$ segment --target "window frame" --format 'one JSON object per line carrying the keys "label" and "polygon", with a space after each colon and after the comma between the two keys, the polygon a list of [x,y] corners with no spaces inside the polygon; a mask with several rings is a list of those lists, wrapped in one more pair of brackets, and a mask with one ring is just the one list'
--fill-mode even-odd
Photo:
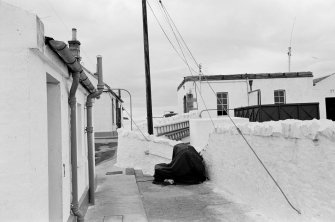
{"label": "window frame", "polygon": [[[223,116],[228,115],[229,111],[229,93],[227,92],[218,92],[216,93],[217,107],[217,116]],[[226,111],[222,108],[225,107]],[[225,104],[224,102],[225,99]]]}
{"label": "window frame", "polygon": [[[278,90],[274,90],[274,104],[286,104],[286,90],[282,89],[276,89]],[[283,94],[284,95],[280,95],[281,91]]]}

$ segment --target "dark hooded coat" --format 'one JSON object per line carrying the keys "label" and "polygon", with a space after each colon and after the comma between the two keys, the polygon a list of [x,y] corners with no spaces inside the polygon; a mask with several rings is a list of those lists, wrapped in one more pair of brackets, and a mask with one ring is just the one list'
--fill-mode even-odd
{"label": "dark hooded coat", "polygon": [[173,150],[172,161],[168,164],[164,163],[156,164],[155,167],[154,182],[158,183],[162,182],[166,179],[173,179],[175,183],[190,184],[197,184],[202,182],[206,180],[205,166],[203,162],[203,159],[199,153],[195,150],[193,146],[186,144],[182,143],[174,146]]}

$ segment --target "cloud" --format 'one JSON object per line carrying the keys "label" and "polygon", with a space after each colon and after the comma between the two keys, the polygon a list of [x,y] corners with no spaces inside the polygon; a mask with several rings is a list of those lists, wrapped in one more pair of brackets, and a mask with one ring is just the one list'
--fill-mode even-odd
{"label": "cloud", "polygon": [[[202,63],[205,74],[227,74],[269,72],[285,72],[288,68],[287,49],[289,45],[292,26],[296,17],[292,40],[292,71],[302,71],[311,70],[316,77],[329,74],[334,72],[335,44],[334,38],[335,34],[335,2],[331,0],[288,0],[237,0],[233,1],[213,0],[209,1],[197,0],[162,0],[198,62]],[[82,53],[83,61],[90,70],[95,70],[95,56],[99,54],[103,56],[103,68],[106,82],[114,88],[125,88],[132,92],[134,107],[142,114],[145,109],[145,82],[141,1],[109,0],[86,1],[74,0],[32,0],[28,1],[14,0],[5,1],[36,13],[40,16],[45,24],[46,34],[63,41],[71,39],[71,27],[78,27],[78,36],[82,44]],[[174,51],[157,24],[149,8],[148,9],[152,95],[154,108],[174,106],[177,104],[176,88],[184,76],[190,76],[189,70]],[[162,14],[157,1],[148,0],[177,49],[178,45]]]}

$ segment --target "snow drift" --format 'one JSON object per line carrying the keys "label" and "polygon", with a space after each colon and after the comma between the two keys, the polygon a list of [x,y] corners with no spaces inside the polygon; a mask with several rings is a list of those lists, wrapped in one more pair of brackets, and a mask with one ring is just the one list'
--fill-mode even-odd
{"label": "snow drift", "polygon": [[267,217],[267,221],[335,221],[335,122],[325,120],[300,121],[296,120],[286,120],[284,121],[242,124],[238,125],[242,132],[274,177],[294,206],[303,213],[299,216],[289,205],[250,149],[234,127],[223,127],[218,129],[210,135],[208,146],[203,153],[210,179],[221,190],[235,200],[246,204]]}

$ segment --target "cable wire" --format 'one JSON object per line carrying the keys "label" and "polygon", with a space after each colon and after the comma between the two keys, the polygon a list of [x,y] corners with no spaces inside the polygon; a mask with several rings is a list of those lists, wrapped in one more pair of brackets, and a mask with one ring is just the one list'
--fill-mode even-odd
{"label": "cable wire", "polygon": [[[292,209],[293,209],[299,214],[301,214],[300,210],[296,209],[293,205],[289,200],[275,179],[267,168],[263,162],[259,157],[248,141],[243,134],[236,124],[232,119],[229,114],[226,108],[223,105],[223,109],[227,114],[227,115],[232,123],[244,140],[264,169],[270,177],[280,191],[283,196]],[[164,6],[161,0],[159,0],[159,2],[166,13],[166,14],[170,19],[173,22],[172,18],[171,17]],[[210,83],[205,75],[203,75],[203,76],[213,93],[216,95],[216,94]],[[196,64],[198,65],[198,64],[196,60],[185,43],[185,44],[193,58]],[[191,74],[193,75],[189,65],[187,64]],[[186,59],[184,53],[183,54],[183,55],[186,61]],[[173,28],[171,27],[172,30],[175,35]],[[211,119],[214,126],[215,127],[213,120]],[[199,92],[199,95],[201,95],[201,92]],[[178,32],[181,37],[179,30]],[[181,48],[180,43],[179,46]],[[179,43],[178,39],[177,42]],[[203,99],[202,95],[201,98]],[[176,29],[177,31],[177,28],[175,27]],[[175,26],[175,24],[173,23],[174,25]],[[183,53],[182,49],[181,50]]]}
{"label": "cable wire", "polygon": [[[186,57],[183,51],[182,46],[179,41],[177,36],[174,30],[171,22],[166,13],[164,13],[166,20],[170,27],[178,44],[180,50],[182,54],[182,56],[180,56],[172,42],[167,36],[166,33],[161,25],[160,26],[162,30],[172,46],[187,66],[191,75],[194,77],[192,71],[194,71],[188,62]],[[210,113],[209,112],[206,104],[203,97],[202,98],[202,94],[199,93],[199,94],[204,105],[207,111],[214,128],[215,128],[215,125]],[[155,16],[154,12],[148,1],[149,0],[147,0],[147,4],[148,4],[158,23],[160,24],[159,20],[158,20],[157,16]],[[193,81],[195,85],[195,89],[197,89],[200,91],[196,82],[197,81]],[[196,100],[197,104],[197,107],[199,107],[198,103],[198,99]],[[196,94],[197,96],[197,93]]]}
{"label": "cable wire", "polygon": [[135,121],[131,118],[130,117],[130,115],[126,108],[123,107],[123,109],[127,114],[128,116],[134,124],[140,132],[142,135],[146,140],[146,141],[150,141],[144,134],[140,128],[138,126]]}
{"label": "cable wire", "polygon": [[159,0],[159,2],[161,5],[166,14],[171,21],[173,25],[181,39],[184,45],[194,61],[197,66],[198,66],[199,63],[197,61],[193,55],[193,54],[186,43],[184,39],[180,33],[179,30],[175,24],[169,13],[166,8],[163,4],[161,0]]}

